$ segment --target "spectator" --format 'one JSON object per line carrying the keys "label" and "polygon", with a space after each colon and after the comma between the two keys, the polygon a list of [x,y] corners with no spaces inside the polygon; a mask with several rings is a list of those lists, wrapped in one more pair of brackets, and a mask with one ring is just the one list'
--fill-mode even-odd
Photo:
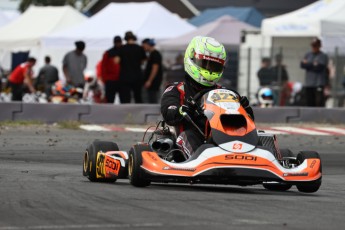
{"label": "spectator", "polygon": [[328,61],[328,56],[320,50],[321,46],[321,42],[318,38],[312,39],[311,45],[312,51],[305,54],[304,58],[300,64],[301,68],[305,69],[306,71],[304,87],[306,100],[306,106],[314,106],[325,107],[325,97],[324,92],[325,86],[327,86],[329,82]]}
{"label": "spectator", "polygon": [[66,79],[66,83],[76,87],[81,87],[82,89],[85,83],[83,73],[87,65],[87,58],[83,53],[83,52],[85,48],[85,43],[82,41],[78,41],[76,42],[75,43],[76,49],[67,53],[64,57],[63,62],[63,71]]}
{"label": "spectator", "polygon": [[175,63],[169,67],[167,71],[165,85],[167,85],[171,84],[175,82],[179,82],[184,81],[184,74],[185,76],[184,67],[184,57],[182,54],[178,54],[175,59]]}
{"label": "spectator", "polygon": [[37,82],[42,82],[44,87],[44,91],[48,99],[51,95],[51,91],[52,87],[55,83],[55,82],[59,80],[58,71],[58,69],[54,66],[50,64],[51,62],[51,58],[48,56],[46,56],[45,59],[45,66],[40,69],[38,76]]}
{"label": "spectator", "polygon": [[31,93],[35,93],[35,90],[32,81],[33,76],[33,72],[32,68],[35,64],[36,63],[36,59],[32,57],[29,57],[27,61],[28,62],[23,63],[16,67],[10,75],[9,78],[9,87],[11,88],[12,96],[12,100],[15,101],[22,101],[23,94],[24,88],[24,84],[27,86]]}
{"label": "spectator", "polygon": [[149,53],[149,55],[146,66],[144,74],[144,87],[146,90],[148,99],[148,103],[158,103],[158,95],[159,91],[162,81],[163,70],[162,69],[162,57],[160,53],[160,52],[155,49],[155,41],[152,39],[148,39],[148,38],[143,40],[142,45],[145,51]]}
{"label": "spectator", "polygon": [[103,55],[103,57],[101,63],[101,77],[103,82],[105,86],[105,91],[106,99],[107,103],[111,103],[113,104],[115,99],[116,93],[119,93],[120,86],[119,82],[120,66],[119,64],[115,62],[115,58],[118,53],[120,48],[122,45],[122,40],[120,36],[116,36],[113,41],[114,45],[111,49],[107,50]]}
{"label": "spectator", "polygon": [[270,86],[273,81],[273,76],[271,66],[271,62],[269,58],[262,58],[261,67],[257,73],[258,79],[259,79],[259,83],[261,87],[268,86]]}
{"label": "spectator", "polygon": [[96,71],[89,70],[85,72],[84,76],[85,80],[85,84],[83,94],[83,99],[85,102],[92,103],[103,103],[105,98],[105,94],[104,85],[102,81],[98,78],[96,73],[94,72]]}
{"label": "spectator", "polygon": [[0,66],[0,92],[3,90],[6,77],[5,79],[5,73],[4,69]]}
{"label": "spectator", "polygon": [[287,70],[286,69],[285,65],[283,65],[283,57],[280,53],[275,56],[275,64],[272,68],[272,80],[271,85],[274,86],[278,86],[278,88],[274,90],[279,99],[279,105],[282,106],[286,105],[289,99],[290,95],[290,89],[288,85],[288,79],[289,79]]}
{"label": "spectator", "polygon": [[142,103],[142,99],[141,90],[143,83],[143,74],[141,68],[142,63],[146,60],[146,55],[144,49],[140,46],[136,44],[137,37],[133,33],[129,31],[125,35],[126,44],[120,48],[116,58],[116,63],[120,63],[120,85],[121,83],[120,92],[120,103],[130,103],[132,98],[131,93],[133,93],[134,97],[135,103]]}

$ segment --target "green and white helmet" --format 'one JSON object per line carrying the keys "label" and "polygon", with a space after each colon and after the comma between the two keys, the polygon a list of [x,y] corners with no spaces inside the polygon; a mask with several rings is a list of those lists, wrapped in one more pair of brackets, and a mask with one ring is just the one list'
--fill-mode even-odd
{"label": "green and white helmet", "polygon": [[216,84],[220,79],[223,73],[225,63],[226,59],[226,53],[225,49],[223,45],[213,38],[209,37],[198,36],[193,38],[189,44],[185,53],[184,62],[184,66],[185,70],[188,74],[193,79],[200,84],[206,86],[212,86]]}

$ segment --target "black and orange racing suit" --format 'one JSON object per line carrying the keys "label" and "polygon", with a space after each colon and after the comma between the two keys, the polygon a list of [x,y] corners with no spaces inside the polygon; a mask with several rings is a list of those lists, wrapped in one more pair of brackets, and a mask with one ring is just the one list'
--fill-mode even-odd
{"label": "black and orange racing suit", "polygon": [[[175,127],[178,135],[176,143],[179,148],[189,157],[190,157],[203,142],[204,138],[200,133],[194,126],[183,118],[179,111],[180,106],[185,105],[190,106],[188,100],[193,97],[199,92],[206,89],[210,89],[223,88],[219,85],[208,87],[203,86],[197,83],[192,79],[186,75],[184,82],[175,83],[167,87],[164,92],[161,99],[161,112],[164,119],[167,124]],[[195,112],[192,107],[188,114],[201,130],[207,134],[207,130],[206,129],[208,124],[205,116],[196,112]],[[248,114],[253,117],[253,112],[249,104],[247,99],[245,98],[244,106]]]}

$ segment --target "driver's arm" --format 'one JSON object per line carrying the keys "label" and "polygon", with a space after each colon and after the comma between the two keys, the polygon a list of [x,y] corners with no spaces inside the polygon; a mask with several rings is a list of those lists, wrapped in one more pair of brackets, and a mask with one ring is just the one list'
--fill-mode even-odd
{"label": "driver's arm", "polygon": [[161,101],[161,113],[164,119],[168,125],[175,126],[181,124],[183,118],[179,112],[180,102],[180,94],[176,86],[171,86],[167,87],[162,96]]}

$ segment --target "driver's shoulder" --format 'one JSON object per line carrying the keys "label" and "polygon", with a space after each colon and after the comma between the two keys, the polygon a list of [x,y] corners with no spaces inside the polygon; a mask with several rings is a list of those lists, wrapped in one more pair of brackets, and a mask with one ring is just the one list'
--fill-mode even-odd
{"label": "driver's shoulder", "polygon": [[175,91],[181,92],[179,91],[184,90],[184,82],[175,82],[168,84],[165,88],[165,89],[163,93],[164,94],[171,92],[177,92]]}

